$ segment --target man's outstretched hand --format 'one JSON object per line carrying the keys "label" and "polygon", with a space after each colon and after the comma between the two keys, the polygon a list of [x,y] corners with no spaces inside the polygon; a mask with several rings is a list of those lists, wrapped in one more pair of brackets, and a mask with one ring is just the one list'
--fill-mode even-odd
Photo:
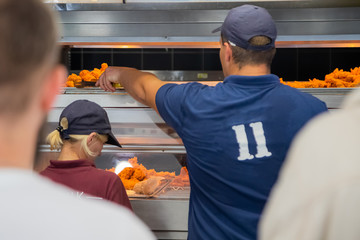
{"label": "man's outstretched hand", "polygon": [[116,90],[112,83],[119,83],[120,74],[121,70],[117,67],[108,67],[105,71],[100,77],[95,86],[97,86],[105,90],[105,91],[109,91],[113,92]]}

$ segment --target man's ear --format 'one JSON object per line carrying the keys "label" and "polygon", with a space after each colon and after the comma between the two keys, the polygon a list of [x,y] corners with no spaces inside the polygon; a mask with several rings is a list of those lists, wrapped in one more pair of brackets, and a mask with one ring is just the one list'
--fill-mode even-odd
{"label": "man's ear", "polygon": [[232,50],[230,44],[227,42],[224,43],[225,49],[225,59],[228,63],[229,62],[232,60]]}
{"label": "man's ear", "polygon": [[46,113],[49,112],[54,102],[56,97],[60,91],[61,88],[64,84],[66,80],[66,72],[67,74],[66,68],[62,65],[58,65],[48,74],[47,78],[43,83],[42,89],[42,93],[41,106]]}

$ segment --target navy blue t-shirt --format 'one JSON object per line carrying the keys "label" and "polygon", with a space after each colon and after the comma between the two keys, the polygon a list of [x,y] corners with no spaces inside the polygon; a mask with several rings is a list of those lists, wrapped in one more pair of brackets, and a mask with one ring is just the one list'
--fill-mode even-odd
{"label": "navy blue t-shirt", "polygon": [[325,103],[310,95],[281,84],[278,77],[274,75],[254,76],[237,76],[233,75],[226,78],[223,82],[213,86],[207,86],[196,82],[185,84],[166,84],[159,89],[156,96],[156,104],[159,112],[165,122],[174,128],[182,139],[187,152],[187,165],[189,173],[191,186],[188,229],[188,239],[194,240],[207,239],[256,239],[258,221],[271,189],[277,178],[279,170],[283,162],[291,141],[300,128],[311,118],[317,114],[327,110]]}

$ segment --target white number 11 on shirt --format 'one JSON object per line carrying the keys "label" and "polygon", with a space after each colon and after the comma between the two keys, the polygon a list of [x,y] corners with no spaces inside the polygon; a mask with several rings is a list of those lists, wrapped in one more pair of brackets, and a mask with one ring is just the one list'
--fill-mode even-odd
{"label": "white number 11 on shirt", "polygon": [[[253,123],[248,124],[252,129],[253,134],[256,142],[257,144],[257,152],[255,156],[257,158],[259,158],[268,157],[272,155],[272,153],[268,151],[268,149],[266,145],[266,139],[264,133],[262,122],[257,122]],[[239,145],[239,153],[238,160],[250,160],[254,158],[254,155],[250,154],[248,144],[248,139],[245,130],[245,126],[246,125],[242,124],[241,125],[237,125],[232,127],[232,128],[235,132],[237,141]]]}

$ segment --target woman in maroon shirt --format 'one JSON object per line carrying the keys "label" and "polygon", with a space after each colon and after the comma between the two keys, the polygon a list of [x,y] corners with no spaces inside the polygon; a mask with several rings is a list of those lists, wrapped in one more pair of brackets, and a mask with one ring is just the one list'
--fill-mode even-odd
{"label": "woman in maroon shirt", "polygon": [[61,149],[58,160],[51,160],[50,165],[43,171],[40,174],[49,178],[54,181],[74,189],[72,193],[81,198],[102,199],[106,199],[124,206],[132,210],[126,191],[120,178],[114,173],[95,168],[94,162],[95,158],[100,155],[104,144],[107,143],[121,147],[111,130],[111,126],[106,111],[96,103],[86,100],[77,100],[66,107],[61,114],[59,124],[56,130],[55,130],[48,135],[47,140],[52,149]]}

